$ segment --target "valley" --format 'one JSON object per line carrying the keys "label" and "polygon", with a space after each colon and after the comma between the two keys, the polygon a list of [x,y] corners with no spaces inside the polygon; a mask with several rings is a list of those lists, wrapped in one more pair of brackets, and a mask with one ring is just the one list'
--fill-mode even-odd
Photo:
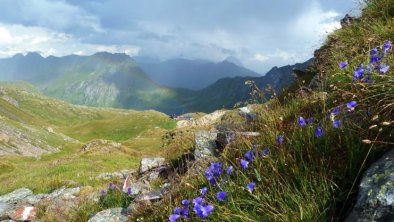
{"label": "valley", "polygon": [[[161,138],[167,131],[175,128],[176,123],[166,115],[155,111],[139,111],[108,108],[95,108],[72,105],[43,95],[30,84],[23,82],[2,82],[0,86],[0,149],[1,156],[0,163],[0,193],[4,193],[22,186],[28,187],[37,192],[47,191],[62,185],[67,185],[70,181],[80,184],[101,185],[106,182],[94,179],[99,174],[105,172],[111,172],[124,169],[133,169],[137,167],[141,156],[158,155],[161,151],[162,142]],[[92,145],[89,151],[83,151],[82,147],[92,141],[98,141],[97,145]]]}

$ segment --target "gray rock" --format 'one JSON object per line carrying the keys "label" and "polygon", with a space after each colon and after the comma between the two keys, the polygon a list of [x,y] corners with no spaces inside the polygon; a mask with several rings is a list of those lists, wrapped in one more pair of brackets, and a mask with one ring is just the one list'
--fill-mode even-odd
{"label": "gray rock", "polygon": [[32,195],[25,198],[27,199],[25,199],[28,204],[33,205],[37,204],[39,202],[43,199],[48,197],[50,195],[46,194],[38,194],[36,195]]}
{"label": "gray rock", "polygon": [[218,147],[222,149],[229,144],[237,140],[238,138],[243,137],[247,137],[247,138],[259,136],[261,134],[258,132],[240,132],[227,131],[223,132],[219,132],[217,136],[217,140]]}
{"label": "gray rock", "polygon": [[11,203],[15,203],[33,194],[33,192],[29,189],[25,188],[21,188],[21,189],[14,190],[13,192],[6,194],[2,196],[0,196],[0,202]]}
{"label": "gray rock", "polygon": [[126,186],[123,190],[123,192],[127,192],[128,188],[131,188],[131,195],[136,195],[141,193],[145,193],[149,191],[150,189],[150,187],[148,185],[138,182],[134,183],[131,183],[127,188]]}
{"label": "gray rock", "polygon": [[252,121],[256,119],[257,117],[257,115],[251,111],[249,107],[246,106],[244,107],[239,108],[239,115],[241,115],[241,116],[246,118],[247,120]]}
{"label": "gray rock", "polygon": [[147,193],[138,195],[134,200],[136,202],[145,201],[149,201],[151,202],[160,200],[166,193],[168,193],[170,186],[166,186],[162,188],[160,188],[158,189]]}
{"label": "gray rock", "polygon": [[63,187],[59,189],[54,191],[50,194],[49,194],[47,198],[52,200],[53,199],[58,198],[60,197],[65,199],[69,198],[75,198],[75,196],[74,195],[79,193],[80,192],[80,188],[79,187],[75,188],[67,188]]}
{"label": "gray rock", "polygon": [[8,213],[11,208],[11,205],[4,202],[0,202],[0,220],[4,220],[8,218],[8,214],[10,213]]}
{"label": "gray rock", "polygon": [[141,174],[145,172],[154,168],[160,167],[165,165],[165,158],[160,157],[157,157],[153,158],[144,158],[141,160],[140,167],[140,172]]}
{"label": "gray rock", "polygon": [[394,221],[394,149],[393,149],[376,162],[367,170],[362,179],[359,188],[359,192],[356,204],[351,214],[347,219],[347,221],[358,221],[362,222],[373,221]]}
{"label": "gray rock", "polygon": [[149,182],[157,179],[160,178],[164,179],[167,178],[170,172],[170,170],[168,166],[163,166],[158,168],[157,168],[153,170],[147,176],[147,178]]}
{"label": "gray rock", "polygon": [[111,208],[97,213],[91,218],[87,221],[90,222],[126,222],[128,218],[127,215],[127,210],[122,208]]}
{"label": "gray rock", "polygon": [[203,131],[199,131],[195,133],[195,147],[194,154],[196,158],[201,158],[207,156],[215,156],[216,154],[217,144],[216,146],[217,133],[215,132]]}
{"label": "gray rock", "polygon": [[236,134],[237,133],[229,131],[231,132],[219,132],[217,135],[217,141],[220,148],[224,148],[225,147],[229,144],[235,141],[237,137],[236,138]]}

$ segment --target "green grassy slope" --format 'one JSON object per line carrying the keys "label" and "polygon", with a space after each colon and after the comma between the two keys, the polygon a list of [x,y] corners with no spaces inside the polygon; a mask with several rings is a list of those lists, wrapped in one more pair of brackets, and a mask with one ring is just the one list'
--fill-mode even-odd
{"label": "green grassy slope", "polygon": [[[27,83],[21,82],[11,83],[1,82],[0,87],[0,124],[7,133],[15,131],[11,136],[10,140],[17,139],[12,137],[16,135],[22,135],[29,143],[56,148],[60,152],[44,155],[39,158],[10,155],[3,156],[0,160],[0,193],[8,192],[19,187],[29,187],[36,191],[47,191],[64,184],[70,183],[71,180],[81,184],[92,185],[99,185],[105,181],[98,181],[94,179],[100,172],[112,172],[116,170],[137,168],[139,159],[144,155],[156,155],[160,152],[161,138],[167,130],[175,127],[175,123],[164,114],[154,111],[145,111],[141,112],[130,110],[99,108],[92,108],[73,105],[48,97],[44,96]],[[81,146],[93,139],[103,139],[117,141],[123,145],[119,149],[101,150],[95,150],[85,153],[80,151]],[[16,105],[7,101],[3,98],[11,98],[16,101]],[[53,133],[48,132],[48,127],[53,128]],[[0,146],[5,143],[0,137]],[[12,150],[12,145],[8,144]]]}
{"label": "green grassy slope", "polygon": [[[203,170],[201,174],[182,178],[182,182],[172,192],[162,205],[143,209],[134,215],[136,219],[141,217],[149,221],[166,221],[173,212],[175,207],[182,207],[181,202],[184,198],[190,200],[200,196],[200,189],[206,186],[208,191],[204,198],[205,202],[213,205],[214,209],[206,220],[217,221],[343,221],[353,206],[357,195],[357,185],[366,167],[393,146],[394,86],[394,54],[392,49],[377,63],[378,67],[384,62],[391,67],[383,75],[378,68],[371,71],[372,82],[366,81],[368,76],[366,68],[363,80],[353,80],[356,68],[363,62],[365,68],[370,61],[370,52],[376,46],[380,54],[383,50],[383,44],[394,40],[394,0],[368,0],[361,17],[354,20],[351,24],[331,34],[322,48],[316,52],[314,73],[320,80],[319,86],[312,93],[305,92],[301,95],[295,86],[293,92],[288,91],[286,96],[280,99],[274,98],[259,109],[259,120],[249,126],[249,130],[255,130],[263,132],[261,136],[252,140],[246,139],[228,147],[220,158],[224,170],[230,165],[235,168],[231,175],[224,174],[215,177],[220,186],[209,184]],[[269,148],[270,153],[264,157],[260,156],[249,162],[249,167],[243,170],[240,164],[240,159],[246,159],[245,152],[250,151],[262,152],[264,148]],[[314,117],[314,123],[299,126],[299,117]],[[216,195],[218,191],[227,191],[227,198],[223,201],[219,201]],[[193,211],[192,202],[189,210],[193,221],[201,220]],[[256,186],[253,191],[248,191],[246,185],[251,182],[255,182]],[[358,103],[353,110],[346,106],[351,100]],[[345,60],[349,64],[345,69],[341,69],[338,64]],[[341,120],[341,126],[334,128],[334,121]],[[338,105],[341,111],[337,114],[331,114]],[[278,144],[277,137],[283,135],[283,142]],[[323,134],[316,134],[320,126]],[[303,87],[309,83],[298,82]]]}

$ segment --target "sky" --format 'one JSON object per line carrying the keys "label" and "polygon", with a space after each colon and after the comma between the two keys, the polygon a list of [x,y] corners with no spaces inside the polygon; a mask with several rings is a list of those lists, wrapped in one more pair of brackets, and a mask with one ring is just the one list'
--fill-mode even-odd
{"label": "sky", "polygon": [[195,59],[203,59],[218,62],[233,56],[246,67],[263,74],[272,67],[303,62],[313,56],[313,51],[321,46],[327,34],[340,27],[340,20],[346,13],[357,15],[360,8],[359,0],[139,0],[0,0],[0,58],[9,57],[17,53],[38,52],[44,56],[61,56],[73,54],[82,55],[91,55],[98,51],[119,52],[134,56],[154,57],[163,60],[176,58]]}

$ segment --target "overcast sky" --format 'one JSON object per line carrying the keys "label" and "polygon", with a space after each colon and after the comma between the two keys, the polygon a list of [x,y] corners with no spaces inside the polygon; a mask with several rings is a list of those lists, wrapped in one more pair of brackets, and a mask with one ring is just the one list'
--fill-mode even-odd
{"label": "overcast sky", "polygon": [[59,56],[72,54],[89,55],[98,51],[123,52],[133,56],[137,55],[155,57],[162,60],[174,58],[204,59],[220,61],[230,56],[235,57],[245,66],[261,73],[275,65],[284,65],[304,61],[313,56],[313,51],[319,47],[328,33],[340,27],[339,21],[347,13],[356,14],[360,7],[359,0],[168,0],[6,0],[0,0],[0,57],[9,57],[17,53],[25,53],[29,51],[38,51],[44,56],[52,55]]}

